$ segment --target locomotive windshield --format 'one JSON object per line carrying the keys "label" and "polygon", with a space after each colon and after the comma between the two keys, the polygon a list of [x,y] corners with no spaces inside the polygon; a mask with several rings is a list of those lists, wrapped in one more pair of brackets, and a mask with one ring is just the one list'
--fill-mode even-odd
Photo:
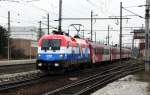
{"label": "locomotive windshield", "polygon": [[48,49],[53,50],[60,50],[60,40],[58,39],[51,39],[49,40],[42,40],[42,50],[50,50]]}

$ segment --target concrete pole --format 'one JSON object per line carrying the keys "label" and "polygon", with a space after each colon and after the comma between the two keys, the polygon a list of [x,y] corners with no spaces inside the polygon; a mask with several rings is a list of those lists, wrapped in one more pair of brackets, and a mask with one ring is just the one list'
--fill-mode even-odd
{"label": "concrete pole", "polygon": [[49,12],[47,15],[47,19],[48,27],[48,35],[49,33]]}
{"label": "concrete pole", "polygon": [[62,28],[61,30],[62,24],[62,0],[59,0],[59,18],[58,31],[61,32],[62,32]]}
{"label": "concrete pole", "polygon": [[93,11],[91,11],[91,42],[93,39],[92,40],[93,37]]}
{"label": "concrete pole", "polygon": [[8,60],[10,60],[10,11],[8,11]]}
{"label": "concrete pole", "polygon": [[31,52],[32,44],[32,40],[30,40],[30,61],[31,59]]}
{"label": "concrete pole", "polygon": [[[149,6],[146,6],[145,13],[145,71],[149,71],[150,70],[149,63]],[[146,0],[146,5],[150,5],[150,4],[149,0]]]}
{"label": "concrete pole", "polygon": [[84,29],[83,31],[83,39],[84,37]]}
{"label": "concrete pole", "polygon": [[43,22],[39,21],[38,24],[39,22],[39,27],[37,40],[39,40],[40,39],[42,35],[42,31],[41,24]]}
{"label": "concrete pole", "polygon": [[134,51],[133,53],[134,47],[134,37],[133,35],[132,42],[132,57],[134,57]]}
{"label": "concrete pole", "polygon": [[96,42],[96,31],[95,33],[95,44]]}
{"label": "concrete pole", "polygon": [[110,28],[108,24],[108,41],[107,45],[109,45],[109,28]]}
{"label": "concrete pole", "polygon": [[122,58],[121,60],[122,56],[122,2],[120,2],[120,63],[122,63]]}

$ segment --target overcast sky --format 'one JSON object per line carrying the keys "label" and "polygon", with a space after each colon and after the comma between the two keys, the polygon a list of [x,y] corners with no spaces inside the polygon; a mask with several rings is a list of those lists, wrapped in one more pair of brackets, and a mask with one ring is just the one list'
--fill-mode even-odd
{"label": "overcast sky", "polygon": [[[7,11],[9,10],[11,13],[11,26],[34,26],[38,27],[39,26],[38,21],[42,20],[41,21],[46,24],[46,19],[45,19],[48,12],[50,13],[50,25],[56,27],[58,27],[58,23],[54,20],[58,19],[58,5],[59,0],[32,0],[35,2],[28,2],[28,3],[25,1],[33,1],[31,0],[9,0],[7,1],[5,0],[0,2],[0,20],[1,20],[0,24],[4,26],[7,26]],[[120,2],[122,2],[124,7],[129,10],[144,17],[144,7],[137,7],[135,6],[141,5],[145,5],[145,0],[95,0],[62,0],[63,2],[63,17],[90,17],[90,13],[92,9],[94,13],[94,15],[99,15],[95,17],[106,17],[106,18],[110,16],[119,16],[120,14]],[[94,20],[93,30],[107,30],[108,23],[110,25],[111,29],[116,30],[118,30],[118,31],[110,31],[111,39],[110,37],[110,42],[118,43],[119,41],[119,20]],[[127,16],[132,19],[128,20],[123,20],[123,27],[137,27],[142,26],[143,23],[144,25],[144,19],[142,19],[136,16]],[[68,21],[64,20],[62,26],[63,30],[67,30],[69,25],[72,24],[82,24],[86,30],[90,30],[90,21],[78,21]],[[107,33],[107,31],[96,31],[97,35],[97,40],[103,41],[107,41],[105,40]],[[131,37],[124,37],[123,39],[124,43],[131,43]],[[131,29],[123,29],[123,33],[125,34],[129,34],[133,30]],[[123,11],[123,16],[132,15],[134,15],[124,10]],[[87,34],[91,31],[86,31],[85,34],[88,38],[91,35]],[[74,29],[73,27],[69,27],[70,30]],[[76,32],[72,31],[70,32],[73,34]],[[19,3],[17,2],[10,2],[13,1],[19,1]],[[44,25],[42,25],[42,27],[47,27]]]}

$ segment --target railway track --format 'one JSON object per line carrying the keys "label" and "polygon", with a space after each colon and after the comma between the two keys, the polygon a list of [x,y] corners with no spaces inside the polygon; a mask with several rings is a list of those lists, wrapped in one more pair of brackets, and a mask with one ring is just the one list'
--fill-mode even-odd
{"label": "railway track", "polygon": [[28,71],[30,72],[25,72],[12,74],[2,75],[0,77],[0,91],[2,91],[10,89],[15,88],[26,85],[36,83],[41,80],[42,80],[42,77],[46,76],[46,73],[43,73],[39,71]]}
{"label": "railway track", "polygon": [[[27,72],[23,72],[11,74],[5,74],[0,76],[0,91],[2,91],[15,88],[26,85],[30,84],[34,84],[39,82],[43,80],[43,76],[44,77],[48,75],[50,74],[48,73],[37,71],[29,71]],[[106,68],[108,69],[112,67],[112,66],[116,66],[117,64],[116,65],[112,64],[110,65],[109,63],[108,65],[104,65],[103,67],[98,68],[94,68],[94,70],[92,69],[88,69],[84,70],[76,71],[76,73],[83,71],[84,73],[94,71],[101,70],[105,70]],[[66,74],[72,73],[73,72],[70,72]],[[1,70],[1,66],[0,68]]]}
{"label": "railway track", "polygon": [[91,91],[96,89],[95,88],[104,86],[105,85],[117,79],[127,75],[144,69],[144,68],[142,64],[130,64],[126,66],[125,65],[121,65],[104,71],[89,77],[76,82],[65,86],[63,87],[61,87],[52,91],[50,91],[44,94],[45,95],[84,95],[88,93],[93,92]]}
{"label": "railway track", "polygon": [[[0,84],[0,91],[5,91],[9,89],[18,88],[28,85],[37,84],[41,83],[50,79],[53,78],[53,79],[48,86],[51,86],[51,89],[49,90],[43,91],[48,93],[45,93],[45,95],[63,95],[63,92],[66,95],[68,92],[65,91],[69,91],[69,94],[75,94],[79,95],[78,93],[84,92],[87,92],[92,86],[92,90],[97,85],[93,85],[96,83],[97,84],[103,83],[103,81],[107,84],[107,83],[116,79],[117,78],[113,76],[116,76],[123,72],[127,71],[127,70],[130,66],[130,71],[133,71],[134,68],[137,71],[143,69],[142,65],[138,65],[127,63],[124,64],[111,64],[102,66],[98,68],[88,69],[86,69],[74,72],[77,73],[74,75],[80,75],[80,73],[84,74],[84,73],[89,75],[90,77],[85,77],[80,79],[75,82],[75,81],[67,84],[67,82],[63,84],[65,84],[65,86],[63,85],[57,85],[57,86],[54,84],[53,83],[56,77],[57,80],[56,81],[57,84],[62,84],[57,82],[60,80],[58,79],[63,80],[67,80],[62,78],[64,78],[64,76],[62,74],[60,77],[59,75],[51,76],[48,75],[48,78],[47,75],[45,73],[41,74],[39,73],[31,75],[23,76],[19,78],[18,76],[17,79],[17,80],[9,82],[1,83]],[[68,76],[68,78],[74,73],[70,72],[66,74],[64,74],[67,79]],[[108,78],[111,79],[110,81],[106,82],[103,80],[107,80]],[[98,83],[99,81],[97,80],[101,80],[100,83]],[[137,69],[132,67],[136,67],[137,66]],[[41,86],[42,85],[39,85],[39,89]],[[48,88],[49,87],[44,87],[44,88]],[[55,89],[53,86],[55,85]],[[75,92],[79,92],[77,93],[73,93]],[[90,84],[91,81],[91,85],[88,84]],[[110,73],[113,72],[115,73]],[[126,75],[121,75],[124,76]],[[82,89],[85,88],[87,89]],[[46,92],[49,91],[51,92]],[[25,95],[27,94],[22,94]],[[90,76],[91,74],[92,76]],[[59,78],[57,77],[59,76]],[[87,83],[88,85],[86,85]],[[43,88],[43,86],[41,87]],[[31,93],[30,95],[32,95]],[[110,74],[112,75],[109,75]],[[95,82],[92,82],[93,81]]]}
{"label": "railway track", "polygon": [[16,73],[29,71],[36,70],[36,63],[35,65],[36,59],[30,59],[28,60],[14,60],[4,61],[0,61],[0,75],[7,74],[11,74]]}
{"label": "railway track", "polygon": [[0,75],[7,74],[11,74],[15,73],[24,72],[35,70],[36,70],[36,66],[35,63],[29,63],[27,64],[20,64],[6,65],[0,65]]}

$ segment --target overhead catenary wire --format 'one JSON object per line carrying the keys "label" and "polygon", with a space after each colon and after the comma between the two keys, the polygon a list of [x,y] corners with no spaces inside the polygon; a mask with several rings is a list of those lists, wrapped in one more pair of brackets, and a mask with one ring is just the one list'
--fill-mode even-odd
{"label": "overhead catenary wire", "polygon": [[[20,20],[22,19],[12,18],[12,16],[10,22],[15,22],[19,23],[17,22],[21,23],[19,21],[15,21],[17,20],[15,19]],[[35,21],[35,20],[32,22],[27,21],[23,20],[25,21],[20,21],[28,24],[30,23],[34,24],[36,23]],[[3,16],[0,16],[1,17],[3,17],[2,18],[7,20],[8,18]],[[34,23],[34,22],[35,22],[35,23]]]}
{"label": "overhead catenary wire", "polygon": [[[39,21],[37,20],[33,20],[34,19],[36,18],[30,18],[33,19],[29,21],[28,21],[24,19],[22,19],[11,17],[11,22],[15,22],[20,23],[21,22],[29,24],[33,23],[31,24],[35,24]],[[9,19],[8,18],[4,16],[0,16],[1,17],[5,19]],[[41,23],[44,25],[45,25],[47,24]],[[49,27],[54,27],[52,26],[51,26]],[[16,21],[17,19],[18,21]],[[19,2],[19,4],[20,4],[20,3]],[[22,4],[21,3],[21,5],[22,5]],[[5,7],[5,9],[6,9],[6,8]],[[13,20],[12,21],[12,19],[13,19]],[[21,21],[19,21],[19,20],[20,20]]]}
{"label": "overhead catenary wire", "polygon": [[123,9],[139,17],[144,19],[145,18],[140,15],[129,10],[123,7],[122,6]]}
{"label": "overhead catenary wire", "polygon": [[[30,22],[28,21],[24,21],[26,20],[14,17],[11,17],[11,22],[20,22],[19,20],[23,20],[21,22],[25,22],[29,24],[29,23],[33,23],[35,24],[34,21],[35,23],[35,19],[33,22],[31,22],[31,19]],[[0,16],[1,18],[8,19],[8,18],[4,16]],[[33,19],[32,18],[32,20],[33,20]],[[19,21],[16,21],[17,20]]]}
{"label": "overhead catenary wire", "polygon": [[[34,7],[23,3],[20,3],[20,2],[16,2],[17,4],[20,4],[21,6],[25,6],[25,7],[32,7],[32,8],[35,8],[36,10],[38,10],[38,11],[41,10],[41,11],[44,11],[42,9],[34,6]],[[30,16],[30,18],[29,19],[32,19],[32,20],[36,18],[33,18],[33,16]],[[22,20],[21,18],[20,20]],[[48,11],[47,11],[48,12]],[[37,16],[37,15],[36,16]],[[41,17],[42,17],[42,16]],[[32,18],[31,17],[32,17]],[[30,20],[31,21],[31,20]]]}
{"label": "overhead catenary wire", "polygon": [[[88,3],[92,5],[92,7],[96,9],[96,10],[100,10],[101,12],[102,13],[106,15],[107,15],[108,12],[108,8],[109,4],[107,4],[111,2],[108,0],[102,0],[100,1],[96,0],[96,2],[101,2],[99,3],[94,3],[94,0],[86,0]],[[106,10],[107,12],[105,12]],[[109,2],[108,3],[108,1],[109,1]],[[98,6],[98,4],[99,4],[99,5]],[[104,11],[104,9],[105,9],[105,10]]]}
{"label": "overhead catenary wire", "polygon": [[[30,7],[37,8],[35,9],[41,10],[47,13],[48,13],[50,12],[46,10],[33,5],[32,3],[32,6],[28,6]],[[49,25],[51,28],[56,28],[56,27]],[[48,24],[42,23],[43,25],[47,25]],[[21,3],[20,2],[20,4],[21,4]]]}

